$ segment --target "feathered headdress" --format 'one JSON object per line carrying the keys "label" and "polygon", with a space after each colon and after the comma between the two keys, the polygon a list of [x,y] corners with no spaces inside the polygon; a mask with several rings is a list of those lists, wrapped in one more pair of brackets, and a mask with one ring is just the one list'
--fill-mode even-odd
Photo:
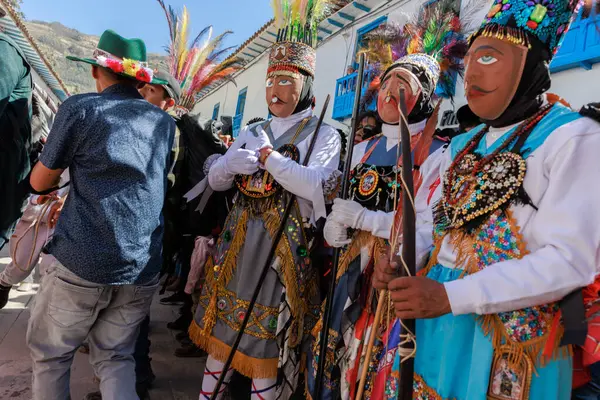
{"label": "feathered headdress", "polygon": [[163,0],[157,0],[165,13],[169,28],[170,38],[170,43],[167,48],[168,56],[169,73],[175,77],[180,84],[182,93],[178,108],[182,111],[191,110],[197,102],[198,93],[204,88],[214,83],[225,80],[233,81],[232,74],[242,68],[241,59],[234,57],[224,58],[234,47],[223,47],[224,39],[233,32],[227,31],[212,39],[213,27],[209,26],[203,29],[189,45],[189,15],[185,5],[180,15],[170,6],[166,6]]}
{"label": "feathered headdress", "polygon": [[300,69],[314,77],[316,58],[315,48],[318,40],[318,25],[331,10],[332,4],[331,0],[272,0],[272,6],[274,14],[274,24],[278,31],[276,43],[270,52],[268,75],[279,74],[297,74]]}
{"label": "feathered headdress", "polygon": [[[454,94],[454,83],[457,75],[462,77],[464,70],[463,59],[468,49],[467,39],[463,29],[464,19],[459,18],[459,12],[456,8],[456,2],[452,0],[441,0],[431,5],[423,7],[419,14],[410,17],[406,24],[402,25],[392,22],[384,24],[365,38],[366,45],[359,53],[365,53],[373,68],[380,74],[402,61],[409,62],[413,59],[417,59],[416,54],[422,54],[432,57],[439,64],[439,68],[428,67],[428,71],[440,75],[434,78],[437,83],[437,94],[442,97],[452,98]],[[378,80],[373,81],[371,92],[377,88]],[[422,61],[429,58],[421,57]]]}

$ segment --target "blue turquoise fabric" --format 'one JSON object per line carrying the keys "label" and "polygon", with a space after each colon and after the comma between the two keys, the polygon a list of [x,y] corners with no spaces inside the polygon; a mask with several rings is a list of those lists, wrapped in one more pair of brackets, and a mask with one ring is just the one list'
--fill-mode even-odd
{"label": "blue turquoise fabric", "polygon": [[52,239],[46,249],[67,268],[81,278],[95,283],[108,285],[143,284],[150,282],[159,272],[162,264],[162,247],[163,225],[162,210],[166,192],[169,160],[175,132],[175,122],[167,113],[145,101],[134,87],[125,85],[114,85],[99,93],[72,96],[61,105],[40,160],[48,169],[70,169],[71,188]]}
{"label": "blue turquoise fabric", "polygon": [[[556,103],[549,112],[536,126],[530,134],[522,148],[522,155],[525,159],[533,152],[542,145],[547,138],[553,131],[562,126],[583,117],[577,112],[573,111],[559,103]],[[482,124],[468,132],[457,136],[451,142],[451,156],[453,160],[459,152],[463,150],[469,141],[486,126]],[[488,148],[485,140],[481,140],[475,152],[480,155],[486,155],[496,150],[519,126],[517,126],[508,131]]]}
{"label": "blue turquoise fabric", "polygon": [[[464,315],[456,316],[448,314],[439,318],[416,321],[417,351],[415,362],[415,373],[422,377],[430,388],[434,388],[441,397],[459,400],[485,400],[489,383],[493,358],[493,350],[490,337],[485,336],[474,315]],[[537,365],[536,373],[533,373],[529,400],[544,400],[548,399],[567,400],[571,397],[572,366],[571,357],[550,361],[543,369]],[[445,267],[438,264],[431,269],[427,277],[441,283],[453,281],[460,278],[462,271]]]}

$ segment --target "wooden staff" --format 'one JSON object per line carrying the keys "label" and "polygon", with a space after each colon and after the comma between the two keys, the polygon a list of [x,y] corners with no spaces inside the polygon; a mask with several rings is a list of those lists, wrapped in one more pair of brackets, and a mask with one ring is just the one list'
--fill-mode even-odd
{"label": "wooden staff", "polygon": [[[413,169],[411,150],[410,141],[410,133],[405,125],[406,105],[404,89],[400,88],[400,103],[401,115],[400,128],[402,147],[402,159],[403,167],[401,172],[403,180],[403,219],[402,255],[399,265],[407,267],[401,269],[401,275],[416,276],[416,218],[414,206],[414,194]],[[398,394],[398,400],[411,400],[412,398],[414,367],[414,358],[410,357],[400,366],[400,382]],[[404,320],[403,323],[406,329],[405,334],[414,334],[415,330],[415,320]],[[414,344],[412,340],[406,340],[401,348],[410,353],[414,352]]]}
{"label": "wooden staff", "polygon": [[387,292],[386,290],[381,290],[379,294],[378,304],[377,307],[369,338],[368,344],[365,355],[365,358],[362,370],[361,375],[359,386],[355,399],[358,400],[362,399],[368,373],[370,362],[371,357],[375,339],[381,320],[385,296],[386,296]]}
{"label": "wooden staff", "polygon": [[[216,400],[217,396],[236,353],[248,323],[262,286],[270,269],[275,256],[275,253],[293,206],[296,196],[292,194],[287,204],[278,229],[273,239],[272,244],[258,282],[256,286],[237,335],[219,378],[212,394],[211,400]],[[304,166],[308,165],[309,160],[315,146],[319,131],[321,126],[330,101],[330,94],[326,99],[307,152],[303,164]]]}
{"label": "wooden staff", "polygon": [[[312,397],[317,400],[321,398],[326,358],[328,347],[328,340],[332,309],[332,306],[336,283],[337,272],[340,258],[341,248],[336,248],[334,251],[331,273],[331,281],[325,302],[321,333],[318,366],[315,385],[315,391]],[[352,158],[355,138],[358,126],[360,124],[359,115],[360,102],[362,91],[365,62],[365,55],[361,53],[359,64],[359,68],[355,92],[354,106],[352,120],[352,132],[348,140],[348,151],[346,157],[342,179],[342,187],[340,197],[345,200],[348,196],[349,177],[352,164]]]}

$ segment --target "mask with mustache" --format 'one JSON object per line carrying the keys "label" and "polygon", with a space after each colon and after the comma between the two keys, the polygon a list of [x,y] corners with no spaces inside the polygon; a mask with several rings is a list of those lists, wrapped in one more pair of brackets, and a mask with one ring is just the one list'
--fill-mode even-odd
{"label": "mask with mustache", "polygon": [[307,74],[301,71],[297,73],[282,75],[275,75],[268,78],[266,84],[266,100],[271,114],[277,117],[285,118],[303,111],[312,106],[313,92],[313,78]]}
{"label": "mask with mustache", "polygon": [[397,63],[388,68],[381,78],[381,85],[379,89],[377,103],[377,111],[381,119],[388,125],[397,125],[400,119],[400,115],[398,110],[399,94],[399,86],[405,87],[406,102],[408,114],[408,124],[416,123],[428,118],[433,113],[432,96],[435,89],[435,85],[424,71],[422,67],[408,63]]}
{"label": "mask with mustache", "polygon": [[530,48],[492,37],[478,36],[473,40],[466,58],[465,91],[469,106],[474,113],[481,118],[484,123],[494,127],[501,127],[511,125],[524,120],[538,111],[542,103],[542,94],[550,88],[550,79],[548,67],[548,53],[539,41],[533,35],[529,39],[531,44]]}

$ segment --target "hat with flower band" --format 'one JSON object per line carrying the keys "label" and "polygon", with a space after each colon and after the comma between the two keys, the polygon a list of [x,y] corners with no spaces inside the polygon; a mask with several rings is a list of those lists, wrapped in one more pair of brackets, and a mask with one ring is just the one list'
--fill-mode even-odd
{"label": "hat with flower band", "polygon": [[154,73],[152,69],[148,67],[146,56],[146,47],[144,42],[140,39],[127,39],[110,30],[106,30],[101,36],[97,46],[91,58],[82,58],[71,56],[67,56],[68,60],[83,62],[93,65],[100,66],[109,69],[115,73],[124,76],[146,83],[165,85],[169,83],[163,80],[154,78]]}
{"label": "hat with flower band", "polygon": [[318,40],[318,24],[330,10],[329,0],[316,0],[309,2],[305,0],[274,0],[272,4],[274,13],[274,24],[278,31],[276,42],[270,50],[269,63],[267,73],[269,77],[278,75],[297,76],[301,73],[314,77],[316,65],[316,47]]}
{"label": "hat with flower band", "polygon": [[530,46],[530,37],[534,37],[541,42],[552,55],[556,53],[565,34],[568,30],[570,24],[579,7],[580,1],[576,0],[495,0],[481,27],[471,38],[471,43],[478,36],[494,37],[499,39],[506,40],[519,45]]}

